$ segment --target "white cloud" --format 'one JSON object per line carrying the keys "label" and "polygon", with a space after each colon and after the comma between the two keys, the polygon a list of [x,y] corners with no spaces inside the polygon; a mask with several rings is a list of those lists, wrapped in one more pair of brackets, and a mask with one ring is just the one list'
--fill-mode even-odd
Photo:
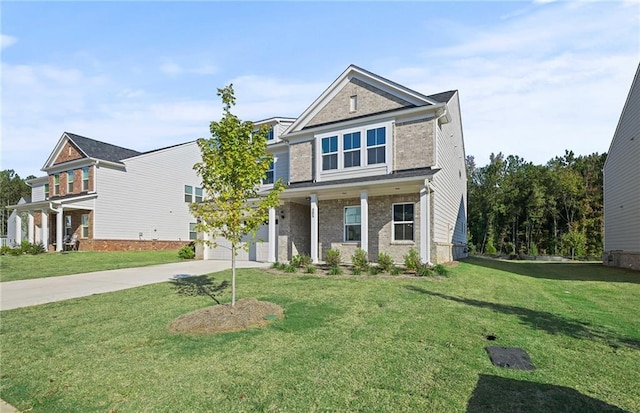
{"label": "white cloud", "polygon": [[160,71],[165,74],[171,76],[177,76],[186,74],[205,75],[211,75],[217,73],[218,69],[215,65],[206,63],[187,67],[183,65],[178,64],[174,62],[164,62],[160,67]]}
{"label": "white cloud", "polygon": [[1,34],[0,35],[0,50],[7,48],[11,46],[17,42],[18,40],[17,38],[12,36]]}

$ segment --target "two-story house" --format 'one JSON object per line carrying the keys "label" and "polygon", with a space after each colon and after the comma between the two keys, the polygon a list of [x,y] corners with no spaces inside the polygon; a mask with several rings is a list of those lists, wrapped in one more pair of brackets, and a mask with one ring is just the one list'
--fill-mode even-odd
{"label": "two-story house", "polygon": [[[411,248],[417,249],[424,263],[446,262],[466,255],[466,175],[464,146],[458,92],[450,91],[427,96],[353,65],[348,67],[297,119],[275,118],[268,120],[274,131],[273,143],[268,146],[275,157],[273,174],[268,176],[268,182],[280,178],[289,185],[281,195],[282,207],[270,211],[269,220],[258,233],[257,240],[242,258],[287,261],[295,254],[304,253],[312,257],[313,262],[322,261],[328,249],[337,248],[347,260],[358,247],[368,252],[369,259],[375,261],[380,252],[387,252],[398,263]],[[229,249],[224,247],[224,240],[216,240],[223,248],[205,248],[200,256],[204,258],[229,258]]]}
{"label": "two-story house", "polygon": [[[194,141],[143,153],[66,132],[61,137],[42,168],[47,175],[31,180],[32,201],[9,207],[19,213],[17,220],[26,215],[28,241],[44,244],[50,250],[63,250],[65,241],[77,239],[76,247],[82,250],[135,250],[177,248],[196,238],[195,221],[189,211],[189,203],[203,201],[203,192],[199,178],[192,167],[200,158],[200,151]],[[16,234],[19,240],[22,234]]]}

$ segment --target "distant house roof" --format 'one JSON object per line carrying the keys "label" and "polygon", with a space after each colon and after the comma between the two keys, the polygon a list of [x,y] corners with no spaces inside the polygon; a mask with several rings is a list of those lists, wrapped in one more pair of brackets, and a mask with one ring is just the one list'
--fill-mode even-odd
{"label": "distant house roof", "polygon": [[436,101],[441,103],[445,103],[449,101],[453,96],[456,92],[456,90],[450,90],[452,91],[448,91],[435,94],[427,96],[428,98]]}
{"label": "distant house roof", "polygon": [[74,143],[76,147],[84,153],[87,157],[115,162],[142,154],[140,152],[96,140],[71,133],[65,131],[65,135]]}

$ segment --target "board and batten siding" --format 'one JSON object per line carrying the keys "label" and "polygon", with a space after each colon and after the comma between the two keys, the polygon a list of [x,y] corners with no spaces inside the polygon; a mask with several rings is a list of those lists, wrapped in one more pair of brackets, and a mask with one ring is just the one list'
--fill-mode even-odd
{"label": "board and batten siding", "polygon": [[605,226],[604,251],[620,251],[640,253],[640,65],[631,87],[610,147],[604,167],[604,222]]}
{"label": "board and batten siding", "polygon": [[193,169],[193,165],[201,160],[200,150],[195,142],[180,145],[144,154],[124,160],[125,171],[101,166],[96,169],[97,198],[95,202],[94,219],[94,239],[120,239],[165,240],[182,241],[189,240],[189,223],[196,221],[189,211],[189,205],[184,199],[184,185],[199,186],[201,181]]}
{"label": "board and batten siding", "polygon": [[459,123],[460,119],[458,94],[456,93],[447,104],[452,120],[449,124],[443,124],[441,129],[437,127],[437,122],[433,122],[436,136],[436,153],[437,166],[442,169],[434,175],[433,184],[435,190],[433,194],[434,201],[433,216],[433,241],[437,243],[450,244],[466,244],[467,218],[467,190],[467,181],[462,131],[462,125]]}

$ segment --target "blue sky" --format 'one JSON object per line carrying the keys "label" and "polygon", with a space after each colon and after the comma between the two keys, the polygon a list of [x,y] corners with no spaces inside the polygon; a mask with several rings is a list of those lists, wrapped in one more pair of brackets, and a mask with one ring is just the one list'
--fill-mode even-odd
{"label": "blue sky", "polygon": [[640,58],[640,2],[545,2],[340,2],[318,3],[286,2],[3,2],[1,8],[1,61],[2,169],[13,169],[21,176],[42,175],[41,168],[62,133],[66,131],[142,151],[209,136],[209,121],[220,118],[221,108],[215,89],[233,82],[238,103],[234,111],[245,120],[258,120],[273,116],[298,116],[352,63],[425,94],[458,89],[460,94],[466,154],[475,156],[477,164],[485,165],[491,152],[518,155],[533,163],[543,163],[569,149],[580,155],[607,151]]}

